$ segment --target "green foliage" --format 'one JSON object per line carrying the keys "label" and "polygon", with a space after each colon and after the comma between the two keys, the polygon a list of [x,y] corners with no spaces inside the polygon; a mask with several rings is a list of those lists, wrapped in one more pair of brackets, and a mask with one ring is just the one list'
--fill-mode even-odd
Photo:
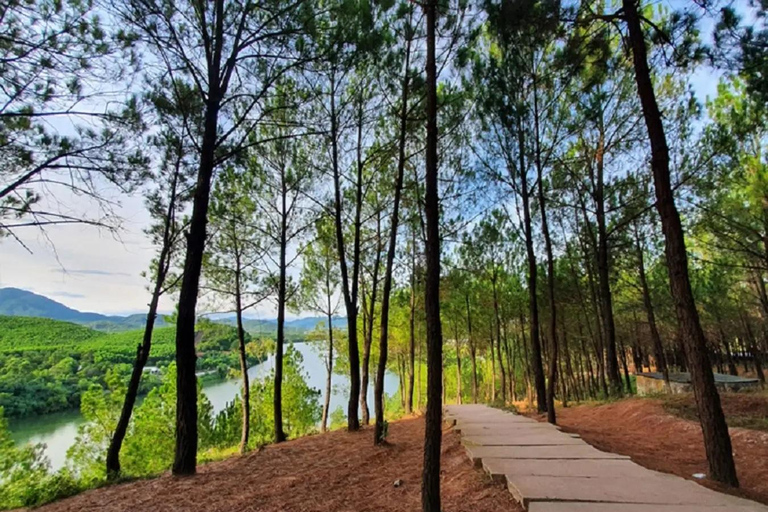
{"label": "green foliage", "polygon": [[335,430],[345,428],[347,423],[346,416],[345,412],[341,406],[337,406],[337,408],[332,411],[330,415],[330,423],[329,430]]}
{"label": "green foliage", "polygon": [[[54,412],[80,407],[81,398],[93,385],[108,389],[107,375],[119,373],[126,383],[135,357],[136,346],[142,341],[143,330],[106,334],[71,323],[45,319],[18,317],[0,317],[0,354],[5,354],[0,360],[0,407],[4,407],[9,418]],[[236,330],[231,326],[203,321],[196,327],[200,336],[198,370],[212,371],[219,377],[226,377],[231,369],[240,367],[235,349],[237,345]],[[152,349],[148,361],[148,365],[164,367],[175,359],[175,327],[154,328]],[[144,394],[160,383],[156,376],[145,373],[139,393]],[[254,364],[267,356],[254,350],[250,363]],[[245,341],[250,342],[248,334]]]}
{"label": "green foliage", "polygon": [[[165,373],[161,385],[151,391],[135,410],[122,451],[122,476],[127,477],[143,477],[159,474],[172,466],[175,444],[176,364],[170,364]],[[125,380],[116,372],[110,372],[107,376],[107,388],[94,385],[82,396],[81,412],[86,421],[79,427],[76,441],[67,454],[68,466],[65,470],[77,475],[79,485],[88,488],[105,481],[105,463],[106,451],[120,413],[125,392]],[[213,445],[214,421],[211,404],[202,392],[202,387],[198,386],[198,426],[200,434],[200,450],[204,451]]]}
{"label": "green foliage", "polygon": [[0,316],[0,353],[10,353],[38,349],[44,349],[75,344],[104,335],[90,328],[68,322],[32,317],[10,316]]}
{"label": "green foliage", "polygon": [[[303,369],[301,353],[290,343],[286,349],[284,356],[282,395],[283,419],[284,431],[289,438],[296,438],[316,431],[322,412],[319,400],[320,392],[306,384],[307,376]],[[274,371],[251,384],[251,397],[250,448],[261,446],[270,443],[274,438],[274,410],[273,406],[274,388]],[[242,418],[242,409],[239,396],[216,417],[212,434],[212,444],[218,448],[225,448],[239,443]]]}
{"label": "green foliage", "polygon": [[[175,364],[171,364],[164,377],[162,385],[150,392],[135,412],[132,425],[123,450],[123,473],[128,476],[147,476],[157,474],[170,468],[173,461],[175,442],[176,374]],[[198,383],[198,411],[199,447],[202,451],[212,446],[212,436],[214,421],[211,405]]]}
{"label": "green foliage", "polygon": [[106,384],[106,390],[97,384],[93,384],[82,394],[80,409],[85,421],[79,428],[77,438],[67,454],[79,477],[85,481],[100,481],[105,475],[105,460],[107,448],[111,437],[118,420],[125,395],[126,381],[119,371],[109,370],[105,378]]}
{"label": "green foliage", "polygon": [[20,507],[35,506],[59,498],[71,495],[82,490],[81,486],[67,469],[54,474],[49,473],[49,463],[43,455],[43,445],[29,445],[21,447],[16,447],[11,437],[2,407],[0,407],[0,476],[0,509],[8,509]]}

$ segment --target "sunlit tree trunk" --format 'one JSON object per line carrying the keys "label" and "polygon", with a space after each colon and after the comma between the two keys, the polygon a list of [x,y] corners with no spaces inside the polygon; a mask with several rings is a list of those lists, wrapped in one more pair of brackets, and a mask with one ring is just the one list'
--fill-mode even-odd
{"label": "sunlit tree trunk", "polygon": [[688,273],[688,265],[683,228],[674,200],[669,166],[670,160],[661,114],[656,99],[648,63],[646,43],[638,10],[637,0],[623,0],[623,10],[628,29],[637,86],[651,147],[651,161],[656,197],[656,207],[660,217],[665,240],[665,253],[672,295],[683,343],[689,364],[693,388],[702,429],[710,476],[715,480],[735,487],[739,485],[734,462],[730,437],[712,372],[712,368],[707,351],[707,345],[694,300]]}

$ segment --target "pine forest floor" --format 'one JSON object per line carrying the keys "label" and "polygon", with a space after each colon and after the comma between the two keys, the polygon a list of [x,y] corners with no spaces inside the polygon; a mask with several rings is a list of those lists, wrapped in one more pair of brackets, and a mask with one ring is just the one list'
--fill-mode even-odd
{"label": "pine forest floor", "polygon": [[[768,504],[768,432],[738,427],[734,425],[747,425],[762,426],[768,419],[768,396],[764,393],[723,393],[721,397],[729,424],[737,470],[742,489],[732,490],[706,479],[698,480],[691,475],[708,472],[700,427],[696,418],[692,395],[687,395],[665,398],[630,398],[600,405],[580,405],[557,409],[557,421],[564,431],[578,434],[587,442],[599,449],[629,456],[637,463],[650,469],[673,474],[690,479],[714,489]],[[545,416],[531,415],[542,421],[547,421]]]}
{"label": "pine forest floor", "polygon": [[[306,437],[278,445],[272,445],[254,453],[200,466],[195,477],[177,478],[166,474],[154,479],[142,480],[100,488],[35,509],[41,512],[106,512],[129,511],[176,512],[258,511],[262,512],[293,511],[390,511],[394,512],[419,510],[424,428],[423,416],[389,423],[387,447],[373,447],[371,426],[356,433],[340,431]],[[457,433],[445,427],[443,438],[441,488],[443,511],[448,512],[521,512],[504,485],[491,483],[489,477],[470,463]],[[395,488],[395,480],[401,480],[402,484]]]}

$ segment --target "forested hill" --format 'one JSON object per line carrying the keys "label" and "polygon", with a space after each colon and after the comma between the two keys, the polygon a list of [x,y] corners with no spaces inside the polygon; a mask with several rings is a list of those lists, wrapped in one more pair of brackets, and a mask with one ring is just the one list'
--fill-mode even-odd
{"label": "forested hill", "polygon": [[[9,288],[0,288],[0,315],[11,316],[37,317],[71,322],[88,326],[101,331],[122,331],[143,328],[146,318],[145,314],[137,314],[126,316],[104,315],[97,313],[78,311],[47,297],[25,290],[7,287]],[[167,325],[162,317],[158,317],[156,325],[159,326]]]}
{"label": "forested hill", "polygon": [[[67,410],[79,407],[82,394],[95,384],[107,390],[111,375],[119,377],[115,382],[127,382],[134,361],[137,345],[142,341],[143,329],[112,333],[106,333],[73,323],[43,318],[0,316],[0,406],[6,417],[19,417]],[[201,322],[195,327],[201,338],[196,343],[197,358],[196,369],[214,377],[225,378],[231,370],[239,367],[237,348],[237,335],[235,327],[209,322]],[[175,326],[154,329],[152,347],[147,364],[165,369],[175,360]],[[260,342],[252,340],[248,334],[245,342],[251,346],[248,364],[256,364],[267,356]],[[145,393],[160,384],[160,376],[148,374],[143,377],[140,392]]]}
{"label": "forested hill", "polygon": [[9,316],[0,316],[0,353],[28,350],[30,347],[41,348],[65,345],[74,345],[103,335],[104,334],[88,327],[68,322],[42,318],[34,318],[30,317],[16,318]]}

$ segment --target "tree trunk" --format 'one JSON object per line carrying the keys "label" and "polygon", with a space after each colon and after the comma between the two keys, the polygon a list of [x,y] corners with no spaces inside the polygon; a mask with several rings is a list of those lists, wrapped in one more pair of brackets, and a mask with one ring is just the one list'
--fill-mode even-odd
{"label": "tree trunk", "polygon": [[563,342],[562,347],[562,351],[564,356],[566,377],[570,384],[571,389],[573,389],[573,394],[576,399],[580,401],[581,390],[579,386],[579,383],[574,374],[573,365],[571,355],[569,348],[568,336],[566,328],[565,315],[565,309],[564,307],[563,312],[560,316],[562,339]]}
{"label": "tree trunk", "polygon": [[360,396],[360,403],[362,418],[362,422],[365,426],[369,424],[370,414],[367,400],[369,377],[370,355],[373,339],[373,329],[375,321],[375,309],[378,287],[381,247],[381,211],[377,212],[377,226],[376,253],[372,276],[371,292],[369,308],[367,315],[368,326],[364,333],[364,347],[362,365],[362,374]]}
{"label": "tree trunk", "polygon": [[[411,41],[408,37],[406,44],[402,89],[398,149],[398,163],[395,181],[394,201],[391,221],[389,246],[387,254],[382,299],[379,359],[374,399],[376,419],[374,434],[374,444],[379,444],[382,440],[384,420],[384,380],[387,361],[389,309],[392,284],[392,276],[397,245],[397,233],[399,225],[399,210],[403,185],[406,159],[406,143],[408,108],[409,78],[410,52]],[[412,406],[412,378],[409,383],[410,390],[409,398],[404,400],[409,413]],[[413,339],[413,305],[411,311],[410,327],[411,343]],[[413,352],[411,348],[408,355],[412,358]]]}
{"label": "tree trunk", "polygon": [[326,312],[328,324],[328,353],[325,361],[326,371],[326,385],[321,424],[321,428],[323,432],[327,431],[328,425],[327,425],[330,412],[330,402],[332,390],[332,377],[334,358],[333,318],[334,309],[332,302],[333,289],[331,285],[331,278],[330,263],[327,259],[325,269]]}
{"label": "tree trunk", "polygon": [[519,312],[520,324],[520,330],[522,338],[523,356],[525,364],[526,395],[526,396],[530,404],[531,392],[531,376],[532,372],[531,367],[531,358],[529,357],[528,346],[525,331],[525,316],[521,307]]}
{"label": "tree trunk", "polygon": [[472,331],[471,312],[470,307],[469,294],[465,295],[467,317],[468,339],[472,369],[472,399],[473,403],[477,403],[478,399],[478,381],[477,370],[476,349],[473,338]]}
{"label": "tree trunk", "polygon": [[597,396],[597,388],[598,390],[597,380],[594,374],[590,355],[587,348],[586,340],[584,336],[580,318],[577,317],[579,334],[581,349],[584,358],[588,376],[588,385],[590,396],[594,398]]}
{"label": "tree trunk", "polygon": [[360,222],[360,210],[362,199],[361,166],[358,164],[358,175],[356,191],[356,205],[354,242],[353,271],[351,285],[347,267],[342,214],[341,172],[339,166],[339,155],[338,144],[339,132],[335,100],[336,87],[335,74],[332,72],[330,102],[332,165],[334,184],[334,207],[335,211],[334,220],[343,294],[347,316],[348,334],[348,351],[350,370],[350,391],[347,414],[348,431],[357,431],[360,426],[358,411],[360,384],[360,364],[357,334],[357,284],[359,264]]}
{"label": "tree trunk", "polygon": [[[215,155],[218,124],[218,113],[220,106],[220,92],[215,84],[210,84],[211,88],[206,103],[203,138],[200,153],[200,162],[193,200],[193,207],[188,229],[186,255],[179,297],[176,334],[175,340],[176,350],[177,382],[175,441],[175,453],[172,471],[174,475],[193,475],[196,471],[197,449],[198,445],[197,406],[197,392],[195,334],[196,308],[206,235],[207,218],[212,174],[215,166]],[[216,9],[223,9],[223,3],[217,0]],[[212,76],[218,77],[219,69],[213,69]]]}
{"label": "tree trunk", "polygon": [[282,406],[282,386],[283,370],[285,310],[287,297],[286,282],[287,217],[287,194],[285,169],[281,169],[281,214],[280,237],[279,272],[277,306],[277,327],[274,382],[274,398],[273,405],[274,411],[275,443],[286,441],[286,435],[283,429]]}
{"label": "tree trunk", "polygon": [[[605,359],[603,327],[602,316],[600,312],[599,303],[595,284],[593,268],[589,256],[589,250],[585,241],[580,239],[589,286],[592,307],[597,326],[596,331],[597,336],[592,336],[595,352],[597,371],[597,377],[604,395],[608,396],[609,392],[605,377]],[[594,246],[594,238],[591,232],[586,210],[586,206],[582,203],[582,211],[584,218],[585,228]],[[589,328],[592,332],[590,319],[584,315]]]}
{"label": "tree trunk", "polygon": [[417,392],[417,399],[416,401],[418,410],[421,410],[422,396],[422,373],[420,365],[418,362],[422,360],[422,346],[423,345],[419,344],[418,349],[419,354],[417,359],[417,384],[416,388]]}
{"label": "tree trunk", "polygon": [[533,87],[534,113],[535,147],[535,162],[538,179],[538,193],[543,234],[545,241],[545,249],[547,261],[547,294],[550,312],[550,338],[551,346],[549,363],[548,386],[546,392],[547,421],[551,424],[556,424],[556,415],[554,401],[557,378],[558,358],[557,319],[557,312],[555,294],[555,282],[554,261],[551,238],[547,218],[546,197],[544,192],[543,169],[541,157],[539,126],[538,99],[536,79],[534,72]]}
{"label": "tree trunk", "polygon": [[490,333],[491,369],[490,394],[490,398],[492,402],[496,400],[496,366],[495,347],[495,343],[493,335],[493,326],[490,326]]}
{"label": "tree trunk", "polygon": [[413,412],[414,394],[414,385],[416,369],[415,350],[415,326],[416,296],[416,265],[415,261],[416,257],[416,245],[415,230],[411,230],[412,240],[410,297],[409,306],[409,363],[410,367],[406,405],[406,412],[409,413]]}
{"label": "tree trunk", "polygon": [[740,314],[742,322],[745,328],[746,334],[747,345],[752,355],[756,373],[761,387],[765,387],[765,375],[764,375],[760,359],[760,355],[756,339],[748,318],[743,313],[740,309],[739,315]]}
{"label": "tree trunk", "polygon": [[606,345],[607,374],[612,393],[621,396],[622,392],[622,386],[617,353],[616,335],[613,311],[612,294],[610,287],[607,231],[605,215],[604,182],[604,138],[601,132],[598,149],[596,167],[597,173],[595,185],[595,197],[598,234],[597,262],[600,304],[602,311],[603,329]]}
{"label": "tree trunk", "polygon": [[405,379],[406,375],[405,361],[402,355],[398,353],[397,358],[398,367],[399,387],[399,392],[401,400],[401,407],[405,407],[406,398],[405,393]]}
{"label": "tree trunk", "polygon": [[454,326],[455,348],[456,352],[457,378],[456,403],[461,405],[462,401],[462,384],[461,361],[461,356],[460,343],[458,329],[458,322]]}
{"label": "tree trunk", "polygon": [[127,431],[138,394],[142,373],[147,361],[151,346],[151,340],[156,314],[159,295],[154,293],[147,317],[142,343],[138,345],[133,368],[120,416],[115,431],[111,437],[106,459],[107,476],[110,481],[119,476],[121,468],[119,454]]}
{"label": "tree trunk", "polygon": [[497,281],[497,269],[495,261],[494,266],[493,274],[491,279],[493,292],[493,301],[495,322],[496,346],[496,353],[498,357],[499,366],[501,374],[501,388],[502,402],[506,402],[506,393],[507,379],[506,372],[503,361],[501,334],[501,321],[499,311]]}
{"label": "tree trunk", "polygon": [[236,308],[236,314],[238,345],[239,359],[242,378],[242,415],[241,440],[239,450],[241,454],[245,454],[248,448],[250,420],[250,394],[248,368],[245,346],[245,331],[243,327],[242,312],[242,303],[240,289],[240,280],[238,271],[237,281]]}
{"label": "tree trunk", "polygon": [[426,218],[426,263],[425,308],[427,335],[428,397],[425,424],[424,456],[422,478],[422,512],[440,512],[440,464],[442,428],[442,410],[440,399],[442,392],[442,339],[440,309],[440,257],[438,179],[437,145],[438,141],[437,103],[436,34],[436,20],[437,0],[427,0],[426,7],[427,52],[426,59],[426,115],[427,119],[426,164],[425,178],[426,188],[424,207]]}
{"label": "tree trunk", "polygon": [[632,388],[630,376],[628,367],[627,358],[627,353],[625,345],[622,338],[619,343],[620,346],[619,357],[621,362],[624,373],[625,378],[625,382],[628,394],[632,394]]}
{"label": "tree trunk", "polygon": [[505,323],[502,323],[502,328],[501,337],[503,344],[507,367],[507,380],[509,395],[511,401],[516,401],[515,389],[514,358],[508,339]]}
{"label": "tree trunk", "polygon": [[106,459],[106,470],[107,478],[111,480],[119,476],[121,468],[119,456],[127,431],[138,394],[142,374],[150,353],[153,332],[160,297],[162,293],[170,263],[173,242],[171,232],[177,200],[178,168],[172,180],[170,196],[163,231],[162,245],[157,263],[157,272],[147,315],[142,341],[137,347],[137,352],[123,405],[119,419],[109,444]]}
{"label": "tree trunk", "polygon": [[710,478],[735,487],[739,485],[734,464],[731,442],[707,351],[706,340],[701,326],[688,275],[688,264],[683,230],[679,214],[675,205],[670,174],[668,149],[660,111],[656,100],[648,64],[646,43],[639,15],[636,0],[623,0],[624,15],[628,27],[638,91],[651,145],[652,166],[656,197],[656,205],[661,221],[665,239],[665,251],[672,295],[687,357],[709,465]]}
{"label": "tree trunk", "polygon": [[527,279],[529,299],[530,317],[531,364],[537,403],[537,409],[539,413],[547,411],[546,396],[546,388],[541,351],[541,344],[539,334],[539,313],[537,299],[537,267],[534,249],[527,174],[524,159],[525,149],[524,138],[522,127],[518,126],[518,139],[521,177],[520,182],[521,200],[523,207],[523,218],[528,271]]}
{"label": "tree trunk", "polygon": [[721,341],[725,349],[727,362],[730,375],[737,376],[738,372],[735,364],[731,349],[729,340],[724,331],[720,317],[716,313],[716,320],[718,324],[718,328],[720,336]]}
{"label": "tree trunk", "polygon": [[648,286],[644,262],[644,251],[637,227],[635,225],[635,238],[638,261],[638,269],[640,282],[643,295],[643,300],[652,339],[656,361],[657,371],[661,372],[663,376],[666,392],[671,393],[671,386],[669,378],[669,372],[666,361],[662,341],[657,326],[655,318],[655,313]]}
{"label": "tree trunk", "polygon": [[328,353],[326,361],[326,384],[323,407],[321,425],[322,432],[326,432],[329,413],[330,401],[332,390],[333,351],[333,338],[332,315],[331,298],[329,294],[327,298],[328,312],[327,316],[328,324]]}

